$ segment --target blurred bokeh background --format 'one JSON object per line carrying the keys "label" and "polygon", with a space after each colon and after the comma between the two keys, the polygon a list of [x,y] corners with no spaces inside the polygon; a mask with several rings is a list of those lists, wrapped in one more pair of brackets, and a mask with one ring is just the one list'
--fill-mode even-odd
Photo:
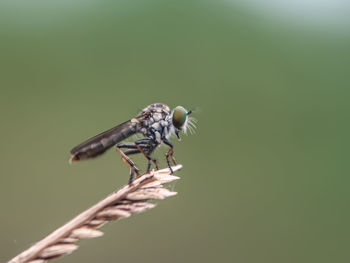
{"label": "blurred bokeh background", "polygon": [[[350,3],[344,0],[264,1],[253,0],[179,1],[66,1],[27,1],[1,0],[0,5],[0,119],[1,123],[0,172],[0,262],[8,260],[120,186],[128,181],[128,168],[113,149],[97,160],[68,165],[69,150],[78,143],[135,115],[148,104],[160,101],[171,106],[182,105],[189,109],[197,109],[194,115],[199,121],[196,135],[183,137],[181,142],[174,141],[176,158],[184,167],[178,174],[183,179],[169,186],[179,192],[177,196],[158,202],[157,209],[105,226],[105,237],[81,242],[81,248],[71,255],[60,259],[55,262],[343,262],[349,262],[350,211],[349,174]],[[142,158],[135,158],[142,169],[146,164]],[[161,158],[166,149],[162,147],[157,154]]]}

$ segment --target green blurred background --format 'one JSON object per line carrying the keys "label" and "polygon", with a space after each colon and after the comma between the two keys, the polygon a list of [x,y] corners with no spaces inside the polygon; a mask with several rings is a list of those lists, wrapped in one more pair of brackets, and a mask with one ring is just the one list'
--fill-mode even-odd
{"label": "green blurred background", "polygon": [[[349,149],[350,25],[348,16],[350,7],[345,1],[241,1],[92,1],[12,1],[0,1],[0,109],[1,113],[0,182],[0,262],[8,260],[120,186],[128,181],[128,168],[113,150],[96,160],[68,165],[69,150],[83,140],[134,116],[149,103],[162,102],[171,106],[182,105],[189,109],[197,109],[194,115],[199,121],[196,135],[183,137],[181,142],[175,141],[175,156],[184,167],[178,174],[182,179],[169,187],[179,192],[177,196],[158,202],[157,209],[104,226],[105,237],[80,242],[81,248],[70,256],[62,258],[56,262],[329,262],[349,262],[349,199]],[[147,165],[142,158],[135,158],[141,169]],[[162,157],[166,148],[161,148],[156,155]]]}

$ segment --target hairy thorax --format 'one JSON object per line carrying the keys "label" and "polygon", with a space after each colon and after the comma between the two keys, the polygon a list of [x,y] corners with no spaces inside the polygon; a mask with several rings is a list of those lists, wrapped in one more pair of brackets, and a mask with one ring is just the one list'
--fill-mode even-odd
{"label": "hairy thorax", "polygon": [[172,122],[171,117],[171,112],[170,107],[164,104],[156,103],[157,104],[152,104],[147,107],[143,109],[140,115],[149,115],[140,126],[139,132],[143,134],[146,137],[151,138],[158,143],[161,143],[162,138],[168,138],[173,132]]}

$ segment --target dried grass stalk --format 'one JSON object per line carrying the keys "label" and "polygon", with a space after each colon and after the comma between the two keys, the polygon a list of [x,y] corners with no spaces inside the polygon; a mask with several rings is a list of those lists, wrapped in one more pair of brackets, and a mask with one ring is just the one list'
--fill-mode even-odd
{"label": "dried grass stalk", "polygon": [[[162,187],[164,184],[180,178],[171,174],[169,168],[167,168],[159,171],[152,171],[137,178],[132,184],[126,185],[108,196],[104,199],[80,214],[70,221],[50,234],[46,237],[9,261],[9,263],[41,263],[46,262],[50,259],[59,257],[71,253],[79,247],[75,243],[80,239],[92,238],[102,236],[103,232],[98,229],[109,221],[128,217],[133,214],[142,212],[154,207],[156,205],[148,202],[151,199],[162,199],[178,194]],[[173,171],[181,169],[182,165],[172,167]]]}

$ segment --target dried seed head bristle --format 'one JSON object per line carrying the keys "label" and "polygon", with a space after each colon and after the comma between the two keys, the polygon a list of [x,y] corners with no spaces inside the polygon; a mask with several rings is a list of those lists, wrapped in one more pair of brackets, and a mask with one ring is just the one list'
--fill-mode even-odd
{"label": "dried seed head bristle", "polygon": [[[78,240],[93,238],[102,236],[103,232],[97,229],[110,221],[129,217],[133,214],[141,213],[156,206],[155,204],[149,202],[149,200],[156,199],[162,199],[178,194],[163,187],[163,183],[168,183],[180,178],[172,175],[170,170],[167,168],[159,171],[153,171],[138,178],[130,184],[125,186],[111,194],[73,219],[69,222],[32,246],[28,249],[9,261],[9,263],[20,263],[24,262],[37,263],[44,263],[51,259],[72,253],[79,246],[75,244]],[[182,168],[181,164],[171,168],[176,171]]]}

